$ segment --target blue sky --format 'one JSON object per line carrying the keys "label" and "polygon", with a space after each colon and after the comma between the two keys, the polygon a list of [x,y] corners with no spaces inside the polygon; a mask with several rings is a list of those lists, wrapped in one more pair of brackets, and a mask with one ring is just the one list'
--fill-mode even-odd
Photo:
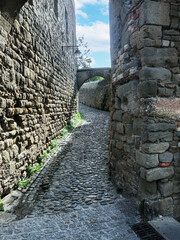
{"label": "blue sky", "polygon": [[84,36],[86,42],[88,43],[88,47],[91,51],[90,57],[92,58],[92,62],[91,67],[109,67],[110,65],[110,46],[109,27],[108,4],[108,0],[75,0],[76,11],[77,33],[77,38],[83,36]]}

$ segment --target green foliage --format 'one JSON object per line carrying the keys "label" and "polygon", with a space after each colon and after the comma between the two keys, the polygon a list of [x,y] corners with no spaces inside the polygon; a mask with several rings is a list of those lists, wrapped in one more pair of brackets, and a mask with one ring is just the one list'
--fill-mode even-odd
{"label": "green foliage", "polygon": [[51,151],[51,147],[49,146],[47,150],[47,153],[50,153]]}
{"label": "green foliage", "polygon": [[68,133],[68,127],[66,126],[61,130],[60,137],[60,138],[64,138]]}
{"label": "green foliage", "polygon": [[77,60],[78,68],[90,68],[90,66],[92,62],[91,58],[89,57],[90,51],[90,49],[88,49],[87,41],[86,43],[83,35],[82,37],[79,37],[77,41],[77,43],[81,51],[81,53],[78,57]]}
{"label": "green foliage", "polygon": [[0,199],[0,211],[4,211],[4,202],[3,204],[1,197]]}
{"label": "green foliage", "polygon": [[[48,153],[50,153],[52,149],[58,150],[58,143],[56,139],[57,138],[54,138],[52,143],[51,146],[48,147],[47,152],[46,152],[41,156],[38,157],[38,162],[34,164],[29,166],[27,170],[28,176],[28,178],[26,179],[22,178],[19,182],[15,187],[16,188],[20,187],[22,188],[26,188],[29,183],[30,183],[31,177],[32,176],[43,167],[45,160],[47,159]],[[69,123],[69,124],[64,127],[61,131],[60,139],[61,138],[63,138],[67,133],[68,135],[69,131],[76,127],[76,126],[79,122],[84,121],[83,117],[81,113],[77,113],[73,118]],[[1,206],[0,204],[0,208],[1,210]],[[1,205],[1,200],[0,203]]]}
{"label": "green foliage", "polygon": [[104,77],[96,76],[91,78],[86,82],[94,82],[100,80],[104,79],[102,78]]}
{"label": "green foliage", "polygon": [[44,165],[42,161],[41,163],[37,163],[33,165],[30,165],[28,168],[28,175],[30,176],[34,175],[35,172],[40,170],[43,166]]}
{"label": "green foliage", "polygon": [[27,179],[22,178],[19,182],[18,185],[18,187],[25,188],[26,188],[29,183],[30,183],[30,179],[29,178]]}
{"label": "green foliage", "polygon": [[40,163],[45,161],[48,155],[48,153],[46,151],[43,155],[38,157],[38,162]]}
{"label": "green foliage", "polygon": [[83,117],[81,113],[79,113],[75,115],[74,116],[70,121],[61,131],[60,138],[64,138],[69,132],[71,130],[75,128],[77,124],[84,121]]}
{"label": "green foliage", "polygon": [[52,149],[58,146],[58,144],[56,138],[54,138],[52,143],[51,146]]}

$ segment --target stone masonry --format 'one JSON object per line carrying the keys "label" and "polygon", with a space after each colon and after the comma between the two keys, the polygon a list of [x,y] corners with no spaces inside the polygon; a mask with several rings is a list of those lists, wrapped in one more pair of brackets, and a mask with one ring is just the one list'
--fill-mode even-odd
{"label": "stone masonry", "polygon": [[91,107],[107,111],[109,111],[110,103],[110,82],[105,79],[103,79],[98,81],[92,82],[88,82],[84,84],[83,85],[80,89],[79,94],[79,101],[84,104]]}
{"label": "stone masonry", "polygon": [[[36,182],[31,185],[23,197],[14,213],[17,217],[15,221],[11,222],[10,216],[6,215],[5,221],[1,225],[1,212],[0,215],[0,240],[12,240],[16,239],[23,240],[49,240],[53,239],[68,240],[137,240],[139,239],[130,227],[140,221],[140,217],[132,201],[124,197],[117,192],[109,177],[109,158],[108,154],[109,132],[109,124],[110,116],[109,112],[101,111],[80,104],[80,111],[86,119],[82,125],[78,125],[66,138],[61,140],[58,147],[57,155],[50,159],[50,163],[38,175]],[[14,204],[17,195],[17,191],[15,191],[11,197]]]}
{"label": "stone masonry", "polygon": [[[124,189],[140,200],[145,200],[145,211],[147,216],[153,217],[159,214],[180,216],[180,99],[180,0],[110,0],[111,50],[112,65],[111,102],[110,159],[111,170],[114,181],[119,189]],[[76,45],[74,0],[1,0],[0,5],[0,119],[0,193],[1,197],[8,194],[21,177],[26,177],[26,170],[29,164],[33,163],[59,133],[63,127],[77,110],[77,90],[81,85],[77,84],[77,68],[73,49],[64,47],[64,51],[61,46]]]}
{"label": "stone masonry", "polygon": [[0,24],[0,124],[0,195],[3,196],[9,193],[13,186],[18,182],[21,177],[26,177],[26,170],[29,164],[37,160],[37,158],[50,143],[52,139],[59,135],[60,131],[67,123],[73,114],[77,111],[76,86],[76,61],[73,50],[66,48],[63,52],[61,46],[64,45],[72,45],[76,44],[74,1],[70,0],[33,0],[29,1],[19,10],[25,1],[9,1],[1,1]]}
{"label": "stone masonry", "polygon": [[114,181],[119,188],[124,189],[141,200],[145,200],[145,212],[147,216],[154,217],[158,214],[180,216],[180,110],[180,41],[180,1],[161,0],[157,1],[150,0],[120,1],[110,0],[111,39],[112,72],[112,96],[111,119],[111,137],[110,152],[112,176],[114,176]]}

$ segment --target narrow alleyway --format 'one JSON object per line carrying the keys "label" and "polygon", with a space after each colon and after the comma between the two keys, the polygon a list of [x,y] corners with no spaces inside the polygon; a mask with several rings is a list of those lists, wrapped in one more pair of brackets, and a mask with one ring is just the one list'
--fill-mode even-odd
{"label": "narrow alleyway", "polygon": [[86,123],[79,127],[77,127],[71,135],[64,149],[49,166],[44,175],[39,177],[40,184],[37,190],[36,184],[31,188],[31,192],[18,208],[16,214],[18,220],[8,224],[0,225],[0,240],[10,240],[15,239],[22,240],[45,239],[49,240],[53,239],[78,240],[90,239],[95,240],[134,240],[138,239],[135,235],[130,226],[140,220],[137,215],[137,211],[129,200],[117,193],[109,178],[108,151],[108,141],[109,113],[97,110],[81,105],[80,111],[86,119]]}

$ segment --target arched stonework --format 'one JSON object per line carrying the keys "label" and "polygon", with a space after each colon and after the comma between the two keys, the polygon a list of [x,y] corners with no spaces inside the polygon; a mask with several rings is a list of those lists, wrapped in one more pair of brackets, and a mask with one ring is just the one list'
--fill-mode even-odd
{"label": "arched stonework", "polygon": [[3,17],[7,20],[12,23],[15,18],[18,14],[21,8],[28,0],[1,0],[0,7],[1,13]]}
{"label": "arched stonework", "polygon": [[110,82],[111,74],[111,68],[90,68],[88,69],[79,69],[77,72],[77,81],[78,89],[80,89],[83,84],[89,79],[95,76],[100,76],[104,78],[105,79]]}

